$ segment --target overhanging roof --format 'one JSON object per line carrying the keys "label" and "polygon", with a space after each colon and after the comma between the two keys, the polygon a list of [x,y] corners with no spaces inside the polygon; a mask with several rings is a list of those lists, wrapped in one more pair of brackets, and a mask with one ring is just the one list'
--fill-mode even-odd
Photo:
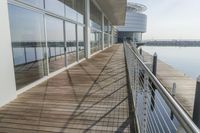
{"label": "overhanging roof", "polygon": [[126,11],[127,0],[96,0],[99,5],[106,15],[113,25],[124,25],[125,21]]}

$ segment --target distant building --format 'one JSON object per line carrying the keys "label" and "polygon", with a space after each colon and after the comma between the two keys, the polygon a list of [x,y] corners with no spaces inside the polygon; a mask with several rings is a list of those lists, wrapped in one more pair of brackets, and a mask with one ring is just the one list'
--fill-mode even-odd
{"label": "distant building", "polygon": [[129,39],[135,42],[141,42],[142,38],[142,33],[146,32],[146,30],[147,16],[144,14],[142,13],[147,10],[146,6],[140,4],[132,3],[128,3],[127,6],[126,17],[125,21],[125,25],[123,26],[117,26],[118,32],[118,42],[122,42],[124,38],[125,39]]}

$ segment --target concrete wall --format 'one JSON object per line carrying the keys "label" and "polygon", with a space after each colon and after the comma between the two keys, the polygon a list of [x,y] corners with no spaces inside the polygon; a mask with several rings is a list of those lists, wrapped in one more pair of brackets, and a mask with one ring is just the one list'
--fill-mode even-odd
{"label": "concrete wall", "polygon": [[16,87],[15,82],[14,69],[12,53],[11,41],[10,34],[9,20],[8,13],[8,7],[7,0],[0,0],[0,106],[1,106],[7,103],[16,98]]}

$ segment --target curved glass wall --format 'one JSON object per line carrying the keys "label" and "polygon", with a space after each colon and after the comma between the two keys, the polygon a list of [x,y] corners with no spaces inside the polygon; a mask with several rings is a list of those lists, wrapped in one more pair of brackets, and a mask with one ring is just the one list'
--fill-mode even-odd
{"label": "curved glass wall", "polygon": [[64,40],[64,36],[63,21],[59,19],[48,16],[46,17],[46,21],[47,39],[48,48],[49,58],[49,71],[52,72],[53,72],[59,69],[64,67],[65,65],[65,53],[64,51],[65,47]]}
{"label": "curved glass wall", "polygon": [[13,53],[13,57],[15,72],[16,83],[17,89],[21,88],[32,82],[37,80],[43,77],[46,73],[46,68],[45,47],[45,43],[44,26],[44,22],[43,15],[29,10],[18,7],[13,5],[9,5],[9,14],[10,22],[11,36]]}
{"label": "curved glass wall", "polygon": [[70,64],[74,63],[77,59],[77,48],[76,33],[76,25],[72,23],[68,22],[65,22],[66,39],[67,49],[67,64]]}

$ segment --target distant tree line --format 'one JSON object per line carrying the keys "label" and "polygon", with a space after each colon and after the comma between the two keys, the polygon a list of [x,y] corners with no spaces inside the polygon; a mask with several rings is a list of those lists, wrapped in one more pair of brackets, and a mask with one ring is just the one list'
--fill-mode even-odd
{"label": "distant tree line", "polygon": [[195,47],[193,46],[199,47],[200,45],[200,41],[181,41],[174,40],[170,41],[146,41],[145,44],[147,46],[177,46],[188,47],[192,47],[190,46]]}

